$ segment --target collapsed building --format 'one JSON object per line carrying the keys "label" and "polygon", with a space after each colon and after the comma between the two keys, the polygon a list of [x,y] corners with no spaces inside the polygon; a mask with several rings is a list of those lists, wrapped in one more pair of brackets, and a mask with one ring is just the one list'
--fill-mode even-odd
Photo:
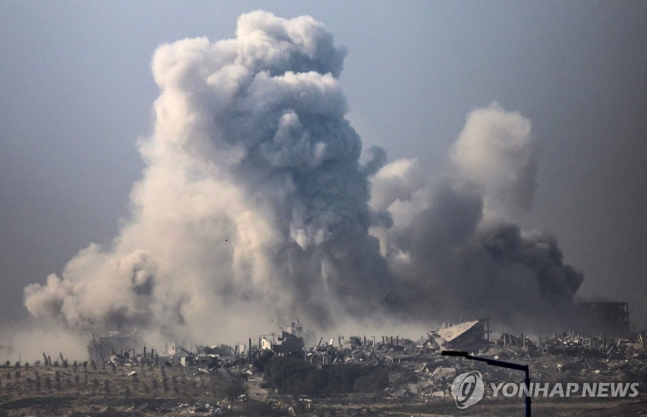
{"label": "collapsed building", "polygon": [[428,336],[440,347],[444,349],[477,349],[490,342],[490,330],[488,318],[483,318],[478,320],[465,322],[452,326],[433,331],[428,332]]}
{"label": "collapsed building", "polygon": [[[258,344],[252,344],[252,338],[249,338],[246,356],[250,358],[260,356],[267,356],[268,354],[280,356],[302,356],[306,347],[304,346],[313,344],[316,336],[314,332],[305,330],[298,319],[286,326],[281,328],[281,335],[276,339],[273,332],[271,336],[258,336]],[[245,347],[243,344],[241,354],[245,355]]]}
{"label": "collapsed building", "polygon": [[287,333],[303,340],[304,345],[309,346],[315,343],[316,338],[316,334],[312,331],[304,330],[298,319],[281,329],[283,334]]}
{"label": "collapsed building", "polygon": [[143,343],[135,329],[125,329],[117,331],[111,331],[106,335],[100,336],[92,332],[90,341],[87,347],[89,360],[98,363],[104,363],[110,360],[111,355],[118,353],[122,355],[126,354],[128,357],[139,346],[144,346]]}
{"label": "collapsed building", "polygon": [[272,357],[296,356],[319,369],[346,365],[376,367],[388,371],[389,385],[375,394],[389,400],[436,400],[450,397],[452,378],[461,373],[476,370],[488,373],[488,381],[496,382],[516,380],[520,375],[509,370],[489,367],[470,361],[463,362],[441,355],[442,350],[465,350],[480,356],[519,363],[528,363],[534,380],[546,382],[567,376],[575,381],[623,381],[628,378],[641,382],[647,381],[647,346],[641,335],[625,338],[596,335],[586,336],[572,332],[537,338],[500,331],[493,336],[488,318],[440,327],[415,341],[397,336],[351,336],[347,338],[340,336],[324,341],[323,336],[315,346],[305,347],[303,339],[285,331],[277,338],[260,337],[257,344],[237,345],[233,347],[225,345],[204,346],[194,345],[188,350],[178,343],[166,345],[167,351],[154,355],[127,349],[121,353],[113,353],[103,365],[128,367],[146,363],[152,366],[193,368],[196,374],[218,375],[235,381],[247,381],[250,376],[261,377],[264,362]]}
{"label": "collapsed building", "polygon": [[283,331],[282,336],[278,338],[279,343],[271,345],[271,351],[276,355],[281,356],[302,355],[304,351],[304,341],[302,337],[298,337],[290,333]]}

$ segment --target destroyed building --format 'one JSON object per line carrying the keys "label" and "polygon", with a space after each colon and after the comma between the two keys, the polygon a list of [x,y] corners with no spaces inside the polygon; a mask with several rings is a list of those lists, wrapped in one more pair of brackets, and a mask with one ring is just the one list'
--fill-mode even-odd
{"label": "destroyed building", "polygon": [[143,346],[143,343],[140,339],[135,329],[124,329],[117,331],[110,331],[107,335],[99,336],[94,333],[91,334],[91,339],[87,347],[88,350],[89,360],[99,363],[104,363],[108,361],[113,353],[121,353],[133,351],[138,346]]}
{"label": "destroyed building", "polygon": [[599,301],[580,301],[577,305],[577,315],[582,323],[582,327],[592,334],[602,334],[614,337],[628,337],[630,330],[628,302],[612,301]]}
{"label": "destroyed building", "polygon": [[298,356],[303,355],[306,340],[312,343],[315,336],[314,332],[305,331],[297,319],[288,326],[281,328],[281,336],[275,339],[273,332],[271,338],[265,336],[259,336],[257,345],[252,345],[252,338],[249,339],[249,343],[248,356],[252,356],[264,352],[271,352],[276,355],[281,356]]}
{"label": "destroyed building", "polygon": [[437,345],[444,349],[462,349],[464,350],[477,349],[490,342],[489,334],[491,333],[489,325],[489,319],[485,318],[477,320],[465,322],[452,326],[433,331],[427,332]]}
{"label": "destroyed building", "polygon": [[279,343],[271,345],[271,349],[274,354],[281,356],[302,355],[304,351],[304,343],[303,338],[295,336],[287,332],[283,331],[281,337],[278,338]]}
{"label": "destroyed building", "polygon": [[282,332],[288,333],[298,338],[302,338],[305,345],[309,346],[313,345],[316,341],[316,335],[313,331],[304,330],[303,326],[300,323],[298,319],[292,322],[291,322],[289,326],[282,328]]}

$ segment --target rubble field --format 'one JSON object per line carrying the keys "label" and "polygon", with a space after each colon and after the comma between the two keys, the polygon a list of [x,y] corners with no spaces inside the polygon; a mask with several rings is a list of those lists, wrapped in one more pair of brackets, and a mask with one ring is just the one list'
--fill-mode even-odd
{"label": "rubble field", "polygon": [[[523,382],[523,372],[490,366],[485,363],[441,355],[442,348],[433,339],[414,341],[397,338],[384,338],[379,342],[355,337],[350,343],[326,344],[306,349],[299,355],[250,348],[246,353],[232,350],[230,355],[210,354],[211,360],[200,365],[200,355],[183,349],[185,354],[171,357],[114,354],[104,362],[69,362],[61,356],[61,361],[52,362],[46,355],[44,363],[6,363],[0,367],[0,416],[149,416],[158,415],[291,416],[300,415],[323,416],[446,416],[450,415],[515,416],[524,414],[523,398],[492,397],[490,383]],[[572,333],[535,340],[507,334],[469,350],[474,355],[528,365],[534,383],[636,383],[640,383],[639,395],[634,398],[543,397],[533,398],[532,407],[534,416],[634,416],[647,415],[645,388],[647,380],[647,353],[642,338],[627,339],[594,337],[586,338]],[[451,384],[456,375],[473,370],[481,371],[486,387],[485,396],[481,402],[465,410],[458,410],[451,394]],[[278,376],[277,365],[281,359],[285,361]],[[378,384],[376,375],[385,378]]]}

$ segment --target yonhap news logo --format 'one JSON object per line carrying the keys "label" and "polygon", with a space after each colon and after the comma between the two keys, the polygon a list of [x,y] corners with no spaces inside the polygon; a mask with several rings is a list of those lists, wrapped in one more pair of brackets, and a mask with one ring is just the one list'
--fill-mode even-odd
{"label": "yonhap news logo", "polygon": [[585,383],[581,385],[575,382],[565,383],[556,383],[552,384],[546,383],[530,383],[528,387],[522,383],[509,383],[490,384],[493,393],[493,397],[498,397],[500,394],[505,397],[522,397],[526,396],[535,397],[573,397],[577,396],[595,398],[633,398],[639,395],[639,383],[610,383],[606,382],[594,383]]}
{"label": "yonhap news logo", "polygon": [[[639,394],[640,383],[587,383],[581,384],[573,382],[567,383],[531,383],[527,386],[523,383],[501,382],[497,384],[490,383],[493,398],[501,396],[510,398],[515,397],[573,397],[616,398],[636,398]],[[454,380],[451,386],[451,393],[459,409],[465,409],[481,401],[485,393],[485,385],[480,372],[474,371],[458,375]]]}
{"label": "yonhap news logo", "polygon": [[452,383],[451,390],[452,395],[455,399],[456,405],[459,409],[465,409],[479,402],[483,398],[484,392],[484,385],[481,372],[473,371],[472,372],[464,373],[457,376]]}

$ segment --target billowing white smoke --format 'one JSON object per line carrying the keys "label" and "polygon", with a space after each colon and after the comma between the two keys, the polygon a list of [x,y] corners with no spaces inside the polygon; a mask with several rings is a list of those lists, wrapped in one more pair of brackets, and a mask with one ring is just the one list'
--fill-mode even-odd
{"label": "billowing white smoke", "polygon": [[[343,317],[400,316],[423,320],[447,306],[439,302],[450,295],[462,308],[480,304],[482,297],[492,296],[491,315],[533,310],[545,301],[570,300],[581,281],[581,274],[564,264],[554,239],[539,235],[528,235],[493,215],[483,216],[484,201],[496,211],[494,200],[521,207],[529,207],[535,182],[528,120],[495,106],[473,112],[452,152],[453,172],[432,187],[414,160],[399,160],[385,166],[386,154],[381,148],[370,149],[368,162],[360,165],[361,141],[344,116],[348,108],[338,79],[346,50],[334,45],[332,35],[310,16],[287,20],[260,11],[240,16],[235,38],[211,44],[207,38],[187,39],[158,47],[153,60],[153,74],[162,92],[155,104],[155,132],[138,147],[148,167],[132,192],[132,218],[108,250],[91,244],[68,263],[61,277],[50,275],[45,285],[34,284],[26,287],[26,306],[33,315],[51,318],[71,327],[143,327],[177,335],[220,330],[243,337],[275,327],[269,322],[298,316],[322,328]],[[504,296],[521,288],[526,292],[521,303]]]}
{"label": "billowing white smoke", "polygon": [[486,202],[496,210],[503,210],[511,208],[530,209],[536,185],[535,178],[536,167],[533,152],[530,121],[516,112],[506,112],[496,103],[492,103],[489,107],[475,110],[469,114],[466,124],[451,151],[451,158],[457,169],[457,180],[464,183],[470,183],[478,186],[478,191],[486,198]]}

